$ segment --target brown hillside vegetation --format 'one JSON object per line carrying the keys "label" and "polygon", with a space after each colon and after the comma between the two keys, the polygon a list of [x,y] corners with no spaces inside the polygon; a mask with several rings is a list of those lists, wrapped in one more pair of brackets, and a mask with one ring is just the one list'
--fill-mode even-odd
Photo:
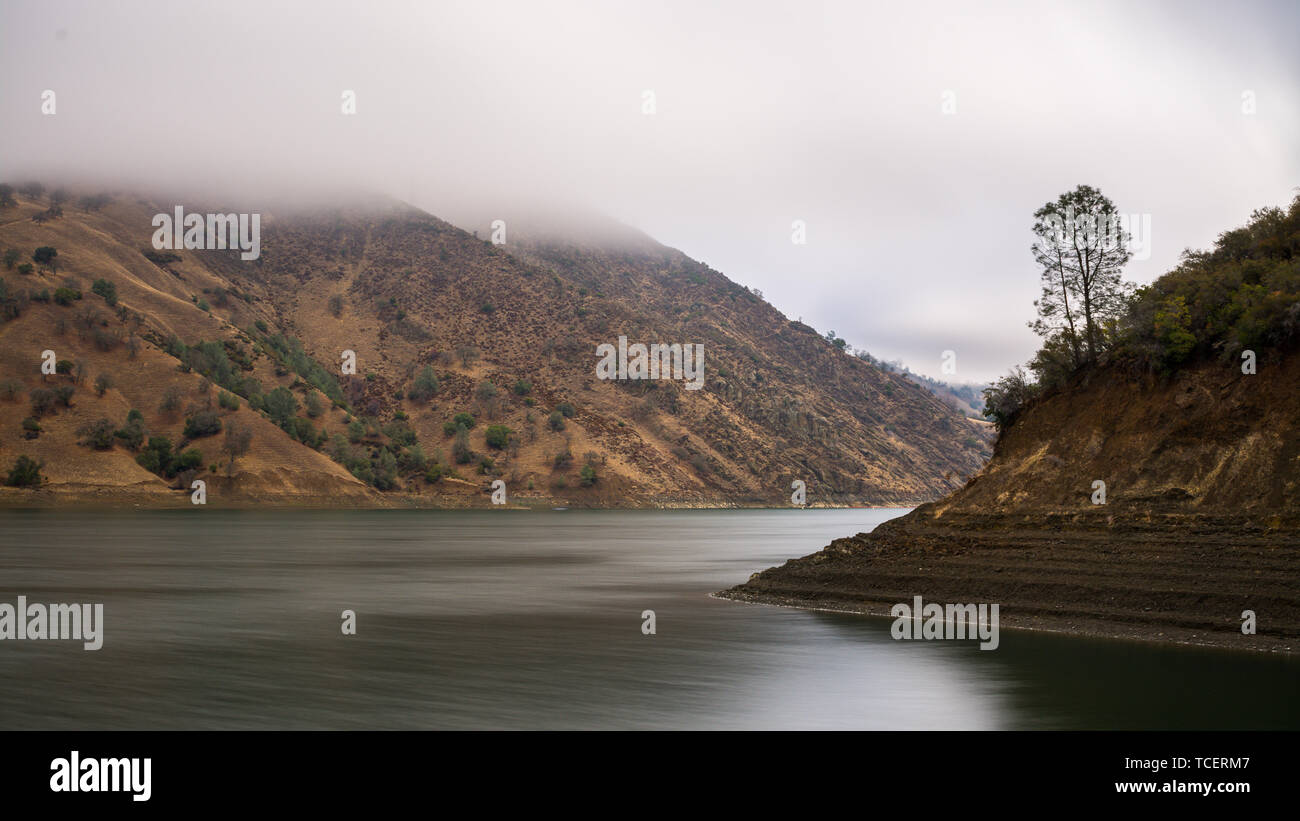
{"label": "brown hillside vegetation", "polygon": [[[15,505],[56,499],[141,504],[188,504],[189,481],[206,481],[209,504],[488,505],[492,480],[505,480],[511,502],[602,506],[788,504],[792,480],[805,480],[810,504],[907,504],[932,499],[964,482],[988,457],[988,433],[906,380],[848,355],[715,271],[628,229],[626,242],[588,245],[535,238],[499,247],[405,204],[372,200],[345,208],[262,212],[261,257],[247,262],[234,250],[153,251],[151,218],[175,205],[117,192],[107,200],[36,220],[48,203],[22,196],[0,214],[0,245],[29,262],[38,246],[58,249],[53,264],[5,268],[0,338],[0,464],[6,474],[20,455],[42,463],[39,488],[4,488],[0,500]],[[631,342],[704,344],[705,382],[697,392],[671,380],[610,382],[595,378],[595,346],[623,335]],[[248,450],[231,461],[222,449],[232,428],[251,433]],[[138,410],[144,441],[131,442],[126,426],[129,411]],[[46,410],[32,391],[73,390]],[[49,350],[67,372],[41,374],[42,352]],[[345,350],[356,353],[356,375],[339,371]],[[154,437],[166,437],[163,461],[149,460]],[[112,284],[115,302],[95,290],[98,279]],[[186,204],[187,213],[240,210]],[[101,397],[94,384],[101,373],[111,378]],[[124,432],[93,441],[97,421],[103,430]],[[417,387],[431,373],[437,389]]]}

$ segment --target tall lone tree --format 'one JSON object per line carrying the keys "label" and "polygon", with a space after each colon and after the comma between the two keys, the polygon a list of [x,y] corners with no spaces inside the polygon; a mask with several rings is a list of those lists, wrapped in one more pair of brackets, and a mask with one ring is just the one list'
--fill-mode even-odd
{"label": "tall lone tree", "polygon": [[1107,326],[1122,314],[1133,287],[1121,280],[1122,268],[1132,256],[1121,216],[1111,201],[1095,188],[1081,185],[1035,211],[1033,229],[1036,239],[1032,247],[1035,260],[1041,267],[1042,292],[1035,304],[1039,318],[1028,325],[1047,340],[1049,349],[1054,344],[1068,352],[1071,370],[1096,360],[1108,344]]}

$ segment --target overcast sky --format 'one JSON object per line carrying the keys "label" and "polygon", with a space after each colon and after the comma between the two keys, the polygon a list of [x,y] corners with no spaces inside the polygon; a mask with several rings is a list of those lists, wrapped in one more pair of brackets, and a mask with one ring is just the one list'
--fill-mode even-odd
{"label": "overcast sky", "polygon": [[[944,349],[957,352],[957,381],[990,379],[1032,355],[1038,340],[1026,329],[1038,285],[1029,249],[1032,211],[1081,182],[1101,188],[1123,213],[1151,215],[1150,259],[1129,264],[1128,278],[1145,283],[1172,267],[1185,247],[1204,247],[1259,206],[1288,203],[1300,182],[1300,4],[1293,2],[944,3],[634,2],[622,3],[38,2],[0,2],[0,178],[113,178],[123,185],[227,186],[305,194],[311,186],[367,185],[447,217],[533,203],[580,204],[628,223],[762,292],[783,313],[936,377]],[[343,90],[356,94],[356,115],[341,113]],[[805,245],[790,241],[795,219],[807,224]],[[55,91],[56,114],[42,114],[42,92]]]}

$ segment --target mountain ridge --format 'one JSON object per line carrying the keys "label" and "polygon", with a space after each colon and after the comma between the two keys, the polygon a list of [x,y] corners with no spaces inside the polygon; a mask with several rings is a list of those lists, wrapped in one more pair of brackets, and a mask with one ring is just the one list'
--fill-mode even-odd
{"label": "mountain ridge", "polygon": [[[58,248],[54,270],[4,271],[9,318],[0,331],[7,352],[0,377],[21,384],[0,406],[0,462],[7,466],[18,454],[45,461],[50,485],[73,489],[77,461],[109,456],[116,479],[96,488],[168,486],[170,478],[132,469],[137,454],[116,443],[101,452],[80,444],[65,420],[84,426],[104,417],[117,426],[132,407],[142,411],[147,429],[182,444],[183,430],[198,413],[210,413],[253,430],[252,446],[230,468],[217,454],[224,442],[219,433],[183,441],[203,452],[199,473],[226,500],[345,498],[352,504],[488,505],[487,485],[501,478],[514,501],[602,506],[788,504],[792,480],[805,480],[812,504],[908,504],[933,498],[977,470],[987,453],[987,434],[911,384],[833,349],[810,328],[791,322],[747,288],[630,228],[640,247],[574,244],[523,235],[512,244],[496,246],[406,203],[376,197],[356,207],[303,207],[262,213],[261,256],[246,263],[233,251],[150,251],[152,213],[169,213],[175,203],[118,193],[107,202],[33,222],[46,203],[27,195],[0,213],[0,245],[30,254],[37,246]],[[622,335],[633,341],[705,344],[705,389],[685,392],[674,381],[609,383],[595,379],[595,346]],[[37,437],[18,435],[31,391],[63,380],[77,392],[73,404],[40,418]],[[85,373],[40,376],[36,360],[52,344],[69,363],[86,362]],[[82,298],[64,306],[31,298],[63,286],[81,291]],[[175,383],[185,406],[164,413],[152,406]],[[427,367],[437,381],[437,390],[417,401],[410,394]],[[278,387],[292,395],[293,411],[263,406]],[[98,372],[110,373],[116,384],[99,397],[89,391]],[[342,376],[337,367],[344,350],[356,353],[357,374]],[[100,278],[116,287],[115,306],[91,291]],[[459,412],[475,416],[464,435],[446,428]],[[492,424],[510,429],[497,447],[486,440]],[[304,412],[311,396],[326,407],[315,417]],[[238,410],[217,403],[222,392],[238,398]]]}

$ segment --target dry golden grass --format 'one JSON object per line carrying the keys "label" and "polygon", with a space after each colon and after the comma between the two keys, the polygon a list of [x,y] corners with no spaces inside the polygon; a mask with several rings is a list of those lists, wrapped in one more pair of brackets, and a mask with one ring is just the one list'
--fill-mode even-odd
{"label": "dry golden grass", "polygon": [[[0,246],[30,253],[38,244],[58,247],[58,271],[25,276],[3,271],[11,290],[36,291],[74,281],[85,296],[70,307],[34,303],[0,329],[0,377],[23,381],[23,397],[0,405],[0,468],[22,453],[44,461],[48,493],[82,494],[111,487],[170,499],[178,495],[119,446],[102,453],[77,444],[79,427],[102,416],[120,425],[131,407],[143,411],[149,432],[180,440],[184,416],[159,413],[159,400],[170,387],[183,391],[186,404],[207,401],[198,391],[202,376],[182,372],[160,345],[173,335],[185,343],[232,340],[253,353],[253,376],[268,390],[296,383],[244,333],[257,322],[300,341],[309,355],[336,372],[344,349],[356,352],[361,398],[353,412],[375,411],[369,423],[379,428],[404,411],[425,453],[457,473],[432,485],[412,473],[386,494],[369,488],[321,451],[304,446],[247,406],[221,415],[253,430],[253,446],[230,477],[204,470],[214,497],[234,503],[339,498],[346,504],[487,504],[491,479],[506,478],[513,501],[599,505],[785,503],[793,477],[808,481],[811,500],[842,504],[915,502],[936,497],[978,469],[989,451],[960,444],[972,434],[984,443],[988,434],[913,385],[841,353],[704,266],[644,238],[631,250],[537,241],[498,249],[421,212],[399,205],[263,215],[262,260],[241,263],[235,251],[178,251],[181,260],[163,267],[146,260],[153,214],[173,207],[123,194],[97,213],[66,207],[64,216],[38,225],[29,218],[44,206],[24,199],[0,214]],[[647,342],[693,342],[706,344],[706,389],[696,392],[655,385],[602,382],[594,378],[595,346],[621,335]],[[20,421],[30,413],[25,391],[41,384],[40,351],[86,362],[89,375],[67,409],[43,420],[39,439],[23,439]],[[470,447],[495,461],[494,474],[453,463],[442,424],[460,410],[477,414]],[[76,323],[88,305],[100,313],[101,330],[142,338],[139,354],[95,350],[91,330]],[[434,366],[441,388],[430,402],[395,398],[425,364]],[[505,424],[517,433],[518,446],[505,452],[490,449],[483,438],[489,424]],[[100,276],[114,282],[125,317],[118,317],[89,287]],[[328,435],[346,434],[346,411],[333,408],[313,422]],[[546,418],[564,401],[577,408],[561,432],[551,431]],[[577,476],[587,453],[595,453],[598,482],[582,488]],[[206,464],[221,462],[219,436],[196,441]],[[501,398],[490,411],[474,394],[482,382],[494,383]],[[93,395],[94,376],[109,371],[117,383],[102,399]],[[532,382],[531,404],[510,390],[519,378]],[[480,358],[466,365],[454,354],[462,345],[477,348]],[[554,456],[567,447],[572,464],[557,470]],[[664,408],[640,408],[652,396],[667,396]],[[336,294],[345,302],[339,317],[329,307]],[[220,291],[248,295],[218,301]]]}

